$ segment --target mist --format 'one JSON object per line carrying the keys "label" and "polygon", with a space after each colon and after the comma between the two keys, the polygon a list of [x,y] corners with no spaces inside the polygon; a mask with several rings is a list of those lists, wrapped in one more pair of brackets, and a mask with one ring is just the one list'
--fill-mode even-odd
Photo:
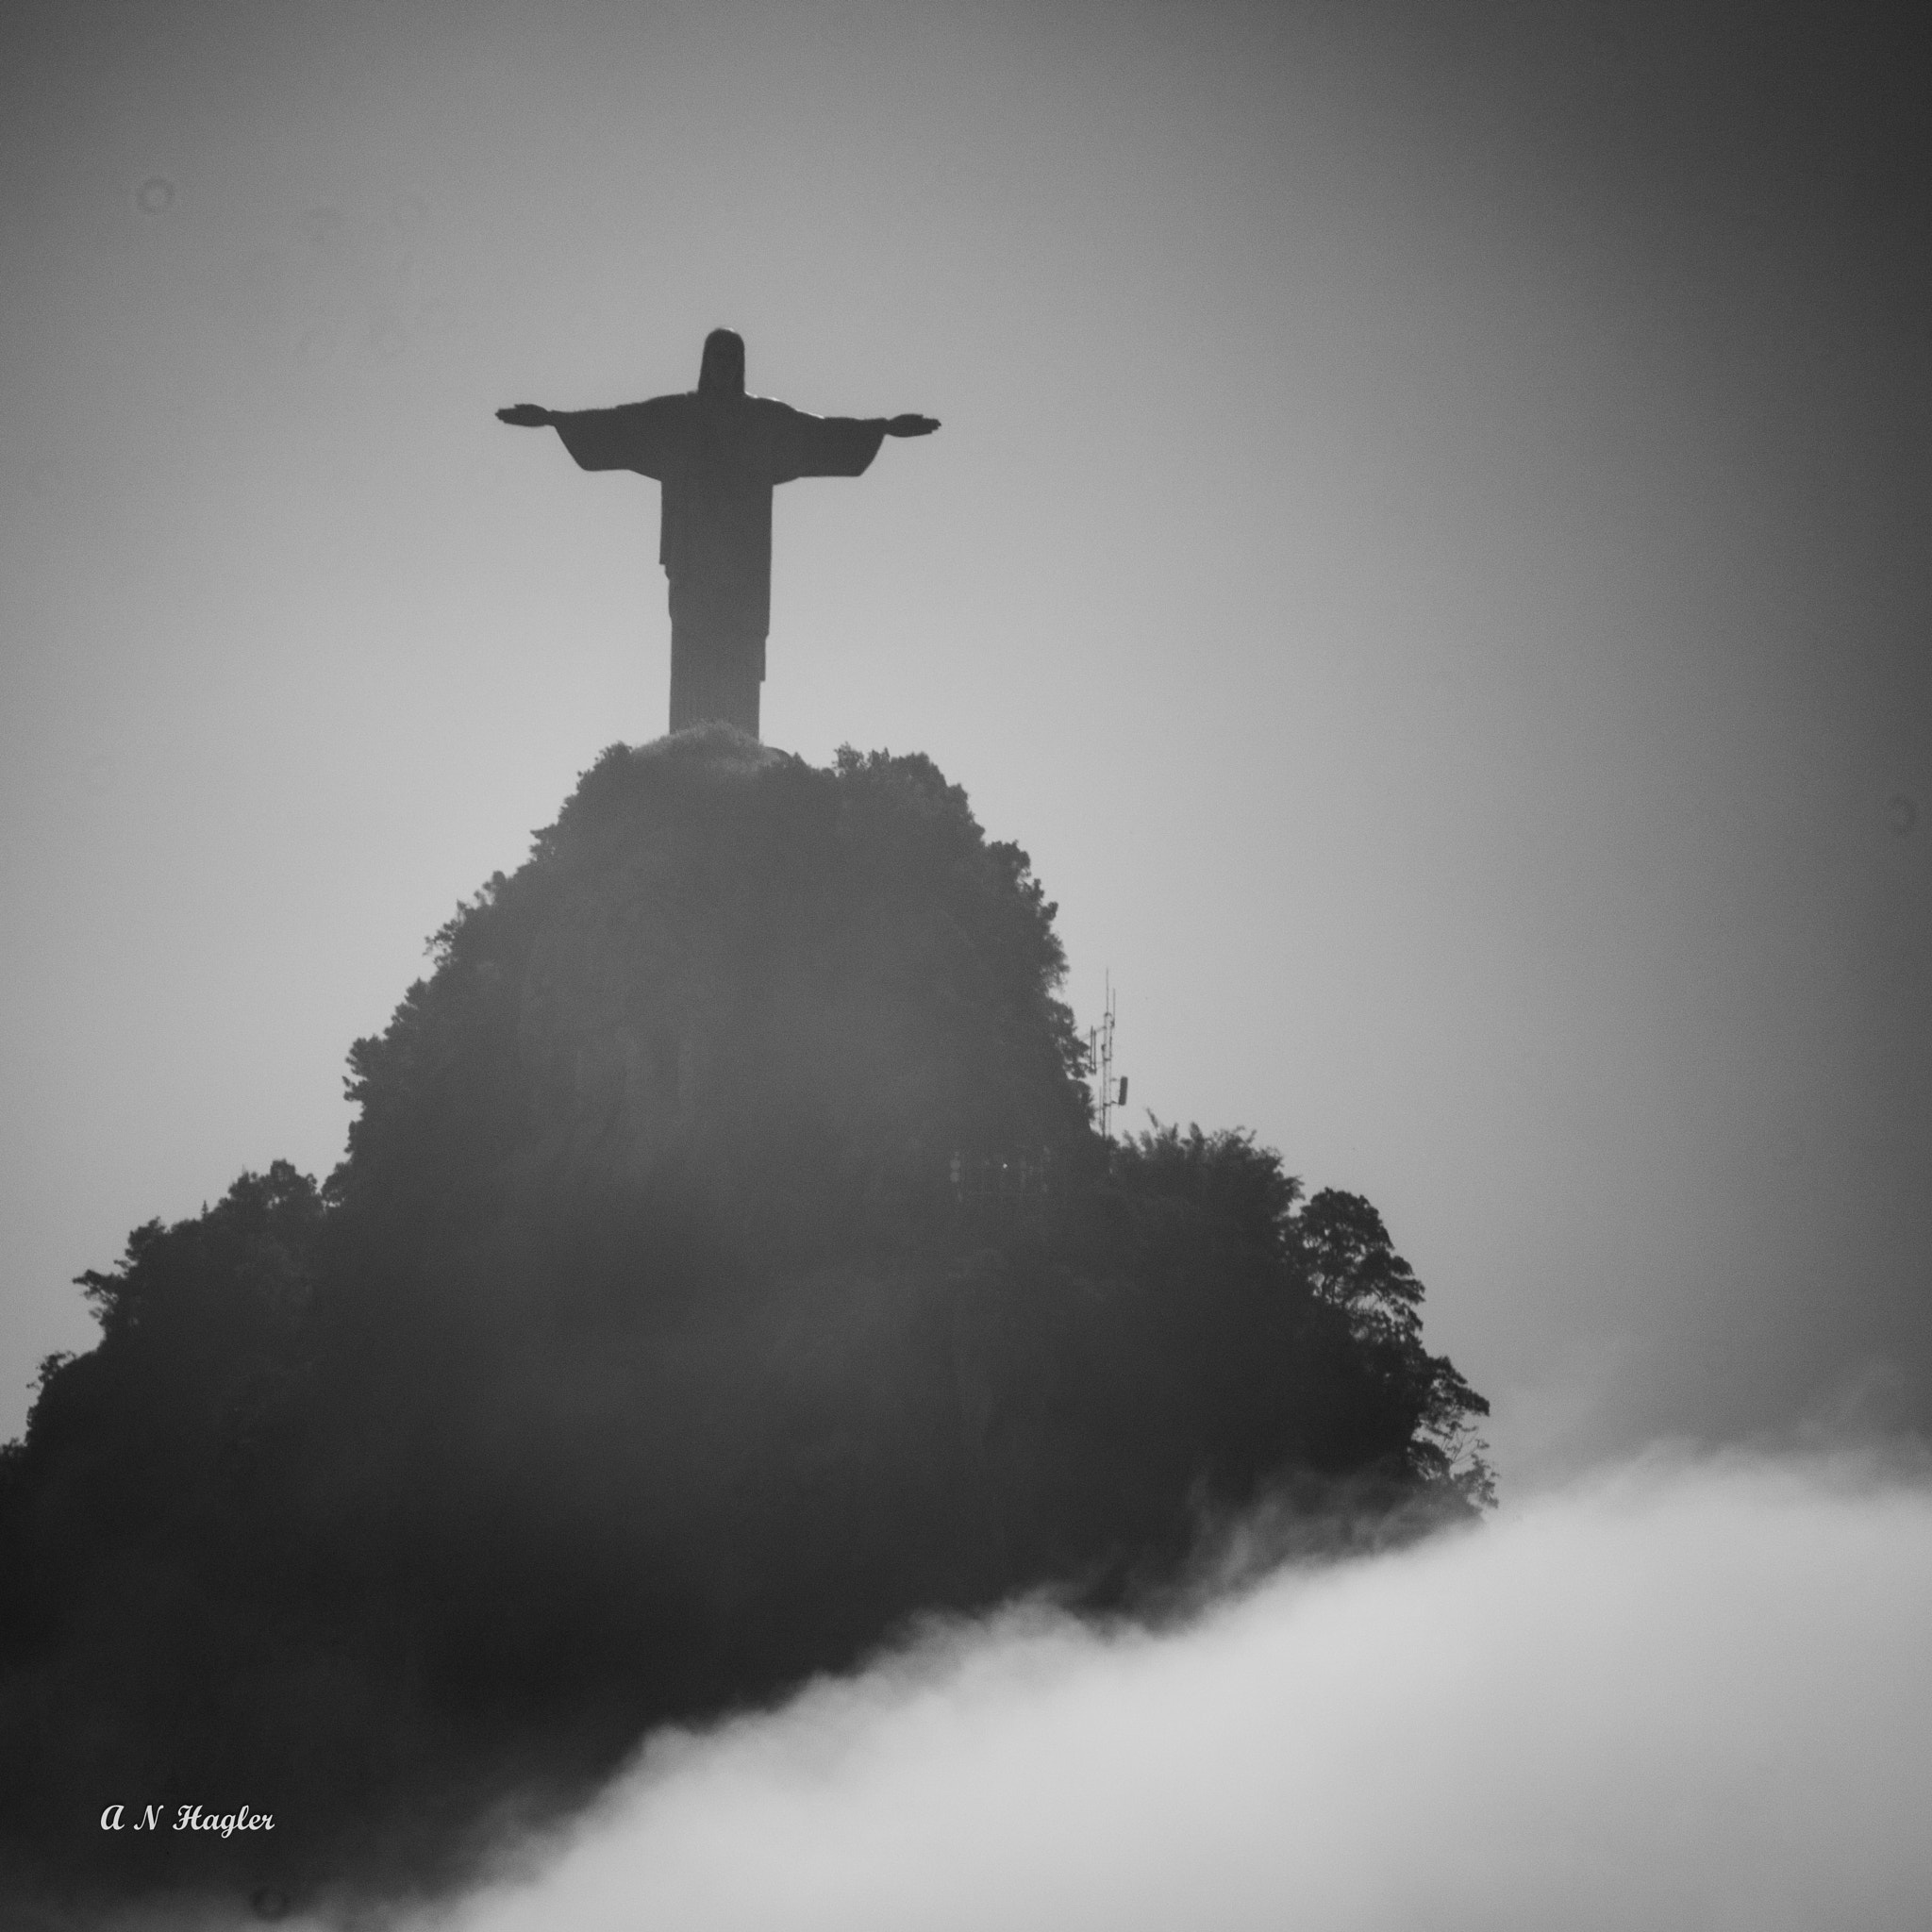
{"label": "mist", "polygon": [[1923,1660],[1932,1616],[1932,1486],[1848,1458],[1689,1461],[1655,1457],[1517,1507],[1482,1527],[1335,1568],[1276,1572],[1174,1631],[1094,1630],[1036,1607],[930,1635],[855,1678],[816,1686],[778,1713],[658,1739],[571,1841],[464,1905],[416,1921],[417,1932],[534,1932],[534,1928],[941,1928],[1404,1927],[1918,1927],[1931,1895],[1932,1685]]}

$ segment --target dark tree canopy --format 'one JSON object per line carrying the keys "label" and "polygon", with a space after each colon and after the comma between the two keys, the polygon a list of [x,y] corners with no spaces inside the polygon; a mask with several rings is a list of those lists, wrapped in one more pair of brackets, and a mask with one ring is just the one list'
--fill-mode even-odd
{"label": "dark tree canopy", "polygon": [[[137,1229],[121,1264],[81,1278],[102,1328],[95,1350],[47,1363],[27,1432],[0,1464],[0,1855],[9,1880],[143,1889],[432,1885],[460,1872],[492,1805],[565,1806],[595,1787],[651,1725],[771,1699],[812,1672],[849,1666],[917,1615],[977,1610],[1030,1588],[1110,1612],[1148,1607],[1181,1573],[1208,1518],[1286,1493],[1374,1532],[1471,1513],[1488,1493],[1467,1430],[1487,1407],[1420,1339],[1421,1289],[1366,1200],[1301,1188],[1249,1135],[1159,1127],[1110,1149],[1094,1137],[1053,914],[1023,850],[985,840],[962,794],[925,758],[847,754],[820,771],[721,728],[602,758],[516,874],[497,876],[435,937],[432,972],[349,1058],[357,1116],[345,1159],[323,1189],[278,1162],[192,1220]],[[99,1839],[99,1793],[224,1791],[278,1817],[273,1835]]]}

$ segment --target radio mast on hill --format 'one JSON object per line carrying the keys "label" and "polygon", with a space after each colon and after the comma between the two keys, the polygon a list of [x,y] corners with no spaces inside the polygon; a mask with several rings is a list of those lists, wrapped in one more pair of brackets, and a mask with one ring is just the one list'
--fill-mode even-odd
{"label": "radio mast on hill", "polygon": [[1099,1074],[1095,1107],[1099,1130],[1103,1139],[1111,1141],[1111,1119],[1116,1107],[1125,1107],[1129,1083],[1124,1075],[1120,1078],[1116,1092],[1113,1067],[1116,1006],[1108,971],[1107,978],[1103,1019],[1097,1026],[1090,1028],[1088,1044],[1090,1071]]}

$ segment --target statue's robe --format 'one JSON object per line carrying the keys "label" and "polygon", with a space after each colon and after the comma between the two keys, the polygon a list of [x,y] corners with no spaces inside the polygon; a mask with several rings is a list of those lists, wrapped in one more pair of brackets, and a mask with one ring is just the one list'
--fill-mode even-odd
{"label": "statue's robe", "polygon": [[804,476],[858,476],[870,465],[887,433],[883,419],[818,418],[765,397],[691,392],[603,409],[557,413],[554,424],[574,459],[586,471],[629,470],[661,484],[660,561],[668,577],[672,627],[671,730],[716,717],[756,735],[770,615],[772,496],[774,486]]}

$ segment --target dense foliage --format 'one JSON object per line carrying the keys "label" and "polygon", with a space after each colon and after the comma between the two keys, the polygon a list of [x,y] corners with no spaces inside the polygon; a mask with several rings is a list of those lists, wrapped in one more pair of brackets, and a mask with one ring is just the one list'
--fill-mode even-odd
{"label": "dense foliage", "polygon": [[[1487,1406],[1420,1340],[1420,1288],[1367,1201],[1300,1188],[1249,1136],[1160,1127],[1111,1149],[1094,1137],[1052,914],[1024,851],[985,841],[963,797],[925,758],[847,754],[824,772],[714,730],[604,757],[515,875],[496,877],[434,941],[434,972],[350,1058],[358,1122],[325,1189],[278,1162],[192,1221],[137,1229],[119,1266],[81,1279],[102,1326],[92,1354],[48,1362],[26,1436],[0,1462],[0,1849],[16,1881],[305,1890],[435,1883],[460,1869],[495,1806],[567,1804],[610,1770],[649,1726],[772,1697],[813,1671],[847,1666],[910,1619],[1045,1587],[1094,1608],[1154,1604],[1215,1517],[1286,1492],[1359,1526],[1469,1513],[1488,1493],[1468,1428]],[[100,1836],[100,1805],[170,1800],[272,1812],[273,1834]]]}

